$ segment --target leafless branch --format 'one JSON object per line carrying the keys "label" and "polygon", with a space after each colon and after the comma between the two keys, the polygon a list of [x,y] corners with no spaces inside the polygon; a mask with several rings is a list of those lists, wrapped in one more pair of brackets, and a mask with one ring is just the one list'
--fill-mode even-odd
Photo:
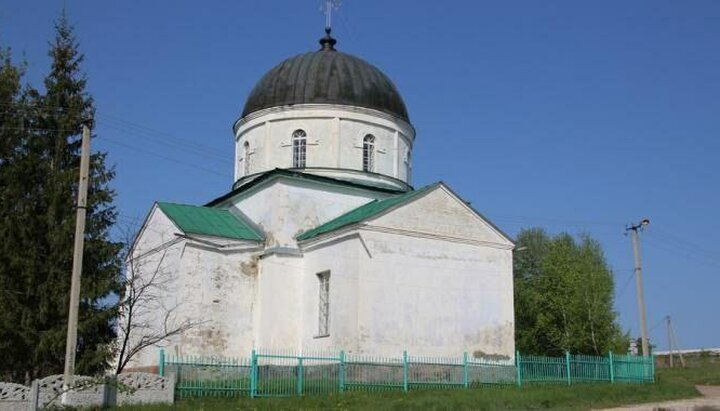
{"label": "leafless branch", "polygon": [[197,326],[202,322],[185,318],[180,320],[178,315],[179,303],[168,306],[168,293],[170,292],[173,279],[171,274],[164,266],[170,248],[181,240],[174,239],[138,256],[133,249],[127,249],[125,287],[119,304],[120,310],[120,320],[118,326],[118,344],[116,372],[118,375],[143,350],[181,334]]}

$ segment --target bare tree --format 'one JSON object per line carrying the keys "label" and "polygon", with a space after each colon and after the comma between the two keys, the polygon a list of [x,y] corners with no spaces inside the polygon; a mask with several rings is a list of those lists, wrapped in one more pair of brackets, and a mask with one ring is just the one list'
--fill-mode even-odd
{"label": "bare tree", "polygon": [[182,319],[178,314],[180,303],[170,303],[168,296],[172,291],[172,274],[163,266],[169,249],[183,239],[178,237],[141,254],[137,254],[132,246],[128,247],[123,293],[120,297],[119,306],[120,316],[117,328],[118,338],[116,374],[120,373],[140,352],[147,348],[165,341],[174,336],[179,335],[199,325],[201,322],[186,318]]}

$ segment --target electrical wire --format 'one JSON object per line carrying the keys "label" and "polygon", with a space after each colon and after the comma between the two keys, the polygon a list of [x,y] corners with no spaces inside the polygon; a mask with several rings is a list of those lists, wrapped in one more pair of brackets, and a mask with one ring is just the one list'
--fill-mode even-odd
{"label": "electrical wire", "polygon": [[205,156],[212,159],[224,161],[228,160],[227,152],[219,150],[215,148],[170,135],[166,133],[157,132],[144,127],[132,125],[127,125],[128,122],[108,119],[103,119],[101,116],[98,121],[98,125],[103,125],[110,128],[157,142],[170,146],[185,150],[191,150],[193,153]]}
{"label": "electrical wire", "polygon": [[683,248],[687,251],[692,253],[703,254],[707,256],[716,256],[718,252],[712,252],[692,242],[683,239],[672,233],[659,229],[655,229],[646,231],[646,236],[653,237],[667,243],[671,243],[677,247]]}
{"label": "electrical wire", "polygon": [[150,127],[103,112],[96,112],[97,116],[106,118],[108,120],[141,130],[171,139],[174,141],[181,141],[187,144],[200,147],[212,151],[220,155],[224,155],[226,151],[200,144],[194,139],[181,138],[172,134],[154,129]]}
{"label": "electrical wire", "polygon": [[631,272],[628,276],[626,280],[623,285],[617,293],[615,297],[619,299],[627,288],[627,287],[630,283],[634,275],[634,272]]}
{"label": "electrical wire", "polygon": [[714,267],[720,267],[720,262],[716,260],[707,258],[680,250],[676,247],[670,244],[664,243],[656,238],[649,237],[645,237],[645,241],[644,244],[646,244],[653,248],[657,248],[664,251],[686,258],[686,259],[697,263],[702,265]]}
{"label": "electrical wire", "polygon": [[188,167],[192,168],[226,178],[232,176],[227,173],[222,173],[218,171],[180,160],[149,150],[140,148],[136,146],[118,141],[103,136],[102,141],[104,141],[136,151],[155,156],[171,162],[172,162]]}

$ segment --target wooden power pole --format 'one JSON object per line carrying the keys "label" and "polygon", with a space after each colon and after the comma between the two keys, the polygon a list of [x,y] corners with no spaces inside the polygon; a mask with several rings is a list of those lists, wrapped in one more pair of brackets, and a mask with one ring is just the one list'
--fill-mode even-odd
{"label": "wooden power pole", "polygon": [[87,196],[89,173],[90,141],[90,128],[87,121],[83,125],[81,149],[81,155],[79,185],[76,212],[76,224],[70,298],[64,374],[64,392],[72,387],[75,364],[77,337],[78,315],[79,307],[81,275],[82,271],[85,226],[87,203]]}

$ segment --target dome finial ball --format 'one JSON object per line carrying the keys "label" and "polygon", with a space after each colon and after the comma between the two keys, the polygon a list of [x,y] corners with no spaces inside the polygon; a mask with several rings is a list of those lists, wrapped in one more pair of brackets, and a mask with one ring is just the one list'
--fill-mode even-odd
{"label": "dome finial ball", "polygon": [[326,26],[325,31],[326,35],[318,41],[320,42],[322,52],[323,51],[334,51],[335,49],[334,47],[337,42],[337,40],[332,37],[330,33],[331,33],[331,28]]}

